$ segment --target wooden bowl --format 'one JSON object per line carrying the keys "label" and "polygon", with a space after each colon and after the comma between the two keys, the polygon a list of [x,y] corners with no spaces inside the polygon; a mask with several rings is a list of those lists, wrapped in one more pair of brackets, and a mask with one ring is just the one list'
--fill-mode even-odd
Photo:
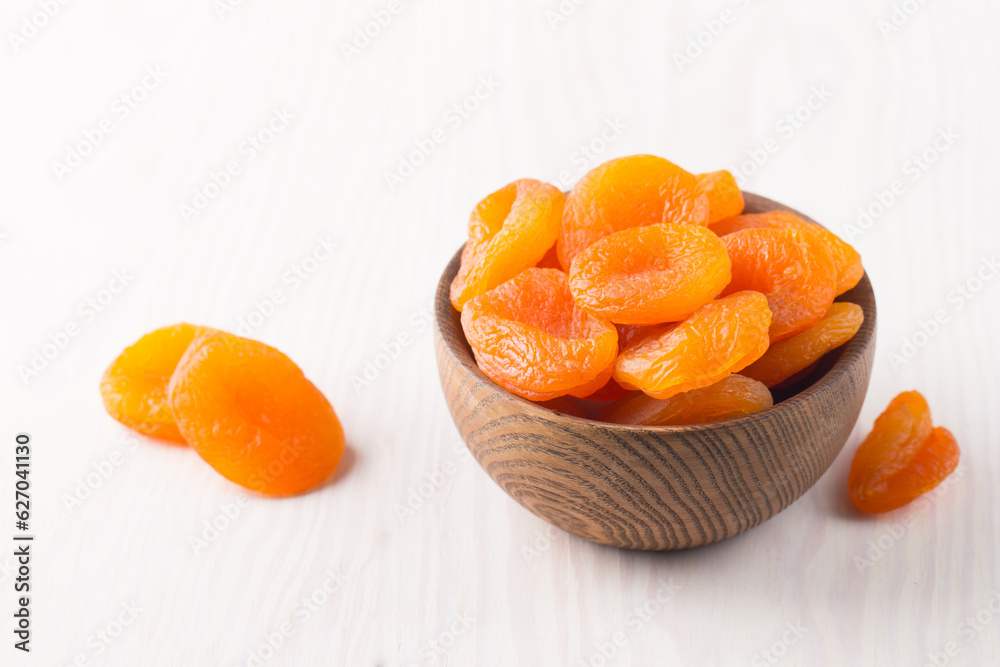
{"label": "wooden bowl", "polygon": [[[453,419],[469,449],[489,476],[516,501],[553,525],[588,540],[605,545],[636,550],[672,550],[701,546],[732,537],[769,519],[795,501],[821,477],[844,446],[857,420],[869,383],[875,348],[876,310],[874,295],[867,274],[855,288],[837,299],[861,305],[866,319],[861,329],[849,343],[828,355],[812,385],[763,411],[741,418],[696,426],[633,426],[609,424],[558,414],[515,395],[492,382],[478,368],[461,327],[460,315],[449,302],[449,288],[461,260],[458,252],[443,273],[436,294],[435,346],[440,380]],[[746,213],[791,209],[761,197],[746,193]]]}

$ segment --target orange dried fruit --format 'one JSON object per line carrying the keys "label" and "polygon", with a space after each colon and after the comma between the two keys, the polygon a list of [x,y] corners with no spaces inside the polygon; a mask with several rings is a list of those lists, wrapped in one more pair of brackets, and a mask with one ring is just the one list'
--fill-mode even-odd
{"label": "orange dried fruit", "polygon": [[344,435],[339,419],[323,394],[304,375],[297,365],[283,353],[263,343],[216,331],[203,334],[193,341],[178,364],[168,386],[169,404],[181,433],[194,450],[220,474],[239,485],[265,494],[284,495],[299,493],[315,486],[328,477],[336,467],[344,451]]}
{"label": "orange dried fruit", "polygon": [[861,256],[853,247],[825,228],[787,211],[771,211],[766,213],[740,215],[722,220],[718,222],[710,223],[710,229],[720,236],[725,236],[749,228],[776,229],[795,229],[813,233],[819,236],[818,241],[826,245],[832,256],[837,273],[835,297],[855,287],[864,274]]}
{"label": "orange dried fruit", "polygon": [[861,510],[868,513],[883,513],[903,506],[940,484],[957,467],[960,457],[958,444],[951,432],[944,428],[933,428],[929,408],[925,399],[918,391],[908,391],[896,396],[886,409],[876,420],[872,431],[859,447],[853,458],[848,479],[848,489],[853,502]]}
{"label": "orange dried fruit", "polygon": [[774,387],[813,365],[829,352],[848,342],[857,332],[864,322],[864,314],[861,307],[852,303],[834,303],[820,322],[793,336],[772,345],[760,359],[743,370],[743,374],[761,382],[769,388]]}
{"label": "orange dried fruit", "polygon": [[510,391],[529,400],[542,401],[568,394],[581,397],[591,394],[608,382],[617,351],[617,331],[613,325],[586,313],[575,305],[564,273],[556,269],[530,268],[513,279],[469,301],[461,314],[462,327],[481,370],[495,382]]}
{"label": "orange dried fruit", "polygon": [[665,399],[654,398],[640,392],[628,395],[605,408],[600,417],[601,421],[620,424],[643,425],[688,425],[715,422],[745,416],[772,406],[773,400],[770,391],[761,383],[738,374],[733,374],[709,386],[681,393]]}
{"label": "orange dried fruit", "polygon": [[554,244],[558,236],[565,198],[562,192],[553,186],[534,179],[520,179],[486,197],[476,206],[471,215],[468,230],[468,240],[462,252],[460,268],[451,286],[450,297],[453,306],[460,312],[468,300],[491,289],[516,276],[524,269],[535,266]]}
{"label": "orange dried fruit", "polygon": [[639,389],[653,397],[666,399],[681,393],[713,384],[753,363],[767,350],[771,315],[766,298],[758,292],[743,291],[718,299],[701,308],[683,322],[655,328],[621,352],[615,364],[614,379],[626,389]]}
{"label": "orange dried fruit", "polygon": [[718,296],[731,281],[730,262],[725,244],[710,230],[702,226],[679,224],[659,224],[625,229],[607,236],[592,244],[575,257],[569,275],[569,286],[577,305],[587,312],[615,323],[635,325],[648,325],[680,321]]}
{"label": "orange dried fruit", "polygon": [[724,170],[697,175],[697,190],[707,197],[709,208],[707,225],[730,217],[740,215],[744,209],[744,198],[734,176],[728,171]]}
{"label": "orange dried fruit", "polygon": [[815,237],[799,230],[781,230],[750,228],[722,237],[732,263],[732,280],[722,295],[748,290],[764,293],[773,314],[770,335],[772,343],[785,339],[817,323],[829,309],[833,301],[836,274],[831,255],[825,246],[815,242]]}
{"label": "orange dried fruit", "polygon": [[542,258],[535,266],[538,268],[552,268],[562,270],[558,257],[555,244],[553,244]]}
{"label": "orange dried fruit", "polygon": [[107,369],[102,377],[100,389],[105,409],[117,421],[142,434],[178,443],[185,442],[170,411],[167,398],[167,384],[179,361],[195,337],[210,329],[183,323],[158,329],[141,337],[138,341],[124,350]]}
{"label": "orange dried fruit", "polygon": [[612,160],[600,165],[583,176],[567,197],[557,249],[562,268],[568,269],[575,257],[593,243],[608,235],[626,228],[663,223],[686,223],[705,224],[708,219],[709,199],[698,191],[696,177],[669,161],[651,155],[637,155]]}

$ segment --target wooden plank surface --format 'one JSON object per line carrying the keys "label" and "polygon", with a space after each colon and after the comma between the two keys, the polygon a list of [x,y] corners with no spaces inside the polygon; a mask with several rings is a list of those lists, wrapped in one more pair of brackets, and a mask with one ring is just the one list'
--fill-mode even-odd
{"label": "wooden plank surface", "polygon": [[[103,0],[64,4],[11,0],[1,7],[0,106],[0,411],[5,471],[13,471],[13,434],[25,430],[33,436],[33,653],[13,651],[12,472],[0,473],[0,623],[3,665],[810,665],[987,665],[1000,663],[1000,385],[995,331],[1000,330],[997,205],[999,102],[995,3],[862,0],[838,3],[733,2],[338,2],[205,0],[162,3]],[[438,386],[429,321],[435,281],[463,237],[468,213],[479,198],[517,177],[534,176],[566,186],[603,159],[640,152],[663,155],[695,171],[731,168],[746,188],[805,212],[853,242],[863,255],[879,305],[878,349],[869,397],[846,450],[814,488],[777,517],[737,538],[707,548],[670,554],[634,553],[596,546],[555,530],[505,496],[462,448]],[[99,375],[118,351],[148,330],[179,320],[238,330],[285,350],[332,401],[345,426],[351,452],[333,482],[310,494],[282,501],[246,496],[188,451],[131,436],[102,412]],[[942,494],[890,515],[869,520],[852,513],[844,487],[851,454],[891,396],[913,387],[925,392],[937,421],[957,434],[964,461]]]}

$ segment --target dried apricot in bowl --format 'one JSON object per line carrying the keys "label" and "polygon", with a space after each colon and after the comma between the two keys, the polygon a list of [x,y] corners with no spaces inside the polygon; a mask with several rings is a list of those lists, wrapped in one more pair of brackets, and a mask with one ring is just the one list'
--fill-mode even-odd
{"label": "dried apricot in bowl", "polygon": [[486,197],[475,208],[470,217],[467,244],[463,250],[460,270],[452,283],[450,295],[453,306],[460,312],[469,299],[485,292],[518,275],[522,270],[536,265],[554,245],[558,235],[565,199],[563,193],[553,186],[534,179],[521,179],[510,184]]}
{"label": "dried apricot in bowl", "polygon": [[617,358],[613,378],[626,389],[639,389],[651,396],[662,399],[713,384],[753,363],[765,352],[768,346],[768,329],[771,322],[771,312],[764,296],[758,292],[745,291],[715,300],[697,311],[683,322],[664,326],[647,332],[636,342],[624,350]]}
{"label": "dried apricot in bowl", "polygon": [[702,226],[677,224],[658,224],[649,226],[629,228],[610,235],[592,244],[574,258],[569,275],[569,285],[575,301],[584,311],[618,324],[649,325],[680,321],[718,296],[731,281],[730,262],[725,244],[711,231]]}
{"label": "dried apricot in bowl", "polygon": [[124,350],[107,369],[102,377],[100,389],[105,409],[117,421],[142,434],[178,443],[185,441],[170,411],[167,396],[167,385],[179,361],[193,340],[208,329],[183,323],[158,329],[141,337],[138,341]]}
{"label": "dried apricot in bowl", "polygon": [[620,424],[645,425],[686,425],[708,423],[745,416],[773,406],[773,399],[769,390],[761,383],[738,374],[733,374],[709,386],[682,393],[666,399],[658,399],[639,392],[624,397],[605,408],[600,417],[601,421]]}
{"label": "dried apricot in bowl", "polygon": [[722,237],[732,263],[732,280],[722,295],[748,290],[764,293],[773,315],[770,333],[771,343],[785,339],[817,323],[833,303],[836,275],[831,254],[825,246],[817,242],[815,237],[798,230],[778,230],[751,228]]}
{"label": "dried apricot in bowl", "polygon": [[305,491],[326,479],[336,467],[344,451],[344,434],[337,416],[327,399],[303,374],[297,365],[283,353],[263,343],[220,332],[211,332],[198,337],[183,356],[168,386],[169,404],[181,433],[195,451],[224,477],[242,486],[265,494],[284,495]]}
{"label": "dried apricot in bowl", "polygon": [[697,190],[707,196],[709,207],[708,224],[741,214],[744,208],[744,198],[734,177],[730,172],[724,170],[697,175]]}
{"label": "dried apricot in bowl", "polygon": [[771,229],[795,229],[813,233],[819,236],[819,241],[827,246],[831,253],[837,274],[835,293],[838,296],[851,289],[860,281],[864,273],[861,256],[853,247],[825,228],[815,223],[805,220],[789,211],[771,211],[763,213],[741,215],[710,223],[710,229],[720,236],[724,236],[739,231],[752,228]]}
{"label": "dried apricot in bowl", "polygon": [[853,458],[848,479],[848,489],[853,502],[861,510],[868,513],[883,513],[903,506],[940,484],[957,466],[961,454],[955,438],[946,428],[933,428],[929,408],[925,399],[918,391],[907,391],[895,397],[886,409],[876,420],[872,431],[859,447]]}
{"label": "dried apricot in bowl", "polygon": [[802,332],[772,345],[762,357],[744,370],[743,374],[761,382],[769,388],[775,387],[817,363],[824,355],[846,343],[857,333],[864,321],[864,315],[861,307],[852,303],[834,303],[820,322]]}
{"label": "dried apricot in bowl", "polygon": [[583,398],[607,384],[617,352],[617,331],[612,324],[587,314],[574,304],[564,272],[559,270],[531,268],[496,288],[469,301],[461,316],[462,327],[481,370],[495,382],[513,393],[533,401],[543,401],[567,394]]}
{"label": "dried apricot in bowl", "polygon": [[664,159],[649,155],[636,155],[611,160],[600,165],[583,176],[567,197],[557,248],[562,267],[568,270],[574,258],[593,243],[608,235],[626,228],[667,222],[705,224],[708,220],[709,199],[699,192],[696,176]]}

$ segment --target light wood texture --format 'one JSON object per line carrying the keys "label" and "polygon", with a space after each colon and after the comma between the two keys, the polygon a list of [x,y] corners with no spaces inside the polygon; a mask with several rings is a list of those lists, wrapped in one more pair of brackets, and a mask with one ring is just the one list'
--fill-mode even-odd
{"label": "light wood texture", "polygon": [[[441,384],[455,423],[474,457],[495,482],[523,506],[559,528],[599,544],[630,549],[663,551],[701,546],[732,537],[771,518],[801,496],[826,472],[852,432],[868,387],[875,351],[876,311],[874,295],[867,277],[839,300],[859,304],[865,313],[865,322],[850,343],[831,354],[827,369],[807,388],[772,407],[743,418],[699,426],[649,427],[614,425],[557,414],[513,394],[492,382],[479,370],[461,328],[460,315],[449,302],[449,287],[460,265],[460,250],[445,269],[437,289],[435,343]],[[762,197],[745,193],[746,213],[791,209]]]}
{"label": "light wood texture", "polygon": [[[7,35],[49,2],[7,0],[0,9],[0,573],[0,666],[65,667],[82,655],[89,667],[244,666],[285,623],[291,631],[264,667],[476,667],[768,665],[763,653],[778,645],[780,667],[913,667],[956,641],[949,667],[995,665],[1000,655],[998,616],[967,638],[958,629],[1000,590],[1000,393],[1000,276],[958,293],[1000,249],[997,219],[1000,4],[978,0],[924,2],[899,30],[883,37],[878,27],[903,0],[539,2],[401,1],[402,11],[349,63],[341,50],[387,1],[225,0],[236,9],[219,17],[216,0],[72,0],[16,54]],[[432,341],[433,291],[480,197],[519,177],[537,177],[568,187],[595,161],[642,152],[662,155],[693,171],[739,168],[772,139],[775,148],[744,186],[807,213],[841,234],[898,179],[905,190],[852,241],[862,254],[879,302],[878,343],[870,387],[855,430],[826,474],[785,511],[743,535],[701,548],[663,554],[601,547],[555,528],[517,504],[483,472],[462,443],[440,389]],[[103,412],[97,386],[107,363],[143,333],[182,320],[234,330],[279,289],[283,300],[250,334],[288,354],[330,399],[342,420],[351,454],[333,482],[302,498],[253,499],[228,521],[241,492],[188,450],[129,436]],[[878,414],[899,391],[917,388],[926,395],[936,421],[956,433],[964,458],[945,494],[881,518],[853,513],[845,491],[849,459]],[[33,518],[37,541],[32,600],[36,646],[29,657],[12,650],[11,435],[25,429],[35,437]],[[61,182],[51,166],[106,117],[114,131]],[[71,322],[80,330],[31,383],[22,382],[15,369]],[[233,159],[241,171],[188,225],[177,209]],[[384,176],[440,126],[446,140],[394,191]],[[735,17],[690,66],[679,72],[673,57],[725,9]],[[284,105],[295,117],[249,162],[240,146]],[[123,118],[115,103],[157,64],[167,77]],[[958,136],[916,180],[903,167],[950,126]],[[142,609],[137,620],[99,652],[89,641],[132,602]],[[123,269],[134,279],[92,318],[77,311]],[[458,126],[443,114],[476,91],[481,76],[499,84]],[[327,237],[340,246],[299,284],[295,272]],[[830,95],[802,122],[785,120],[823,86]],[[212,520],[227,526],[196,554],[190,543]],[[81,504],[67,510],[65,496],[98,479]],[[553,29],[546,14],[563,4],[576,10]],[[333,593],[322,591],[328,569],[345,576]],[[889,358],[917,338],[905,364]],[[118,452],[107,478],[94,472]],[[783,645],[788,623],[804,629]]]}

